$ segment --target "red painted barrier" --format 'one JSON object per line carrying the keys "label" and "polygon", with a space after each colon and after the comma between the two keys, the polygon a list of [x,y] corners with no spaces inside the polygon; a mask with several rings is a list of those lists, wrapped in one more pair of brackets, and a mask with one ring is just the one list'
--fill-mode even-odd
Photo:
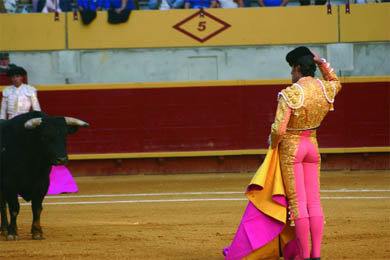
{"label": "red painted barrier", "polygon": [[[144,152],[196,151],[254,149],[267,148],[267,139],[277,104],[276,95],[285,85],[242,85],[240,86],[224,86],[128,89],[111,89],[39,91],[39,97],[43,111],[49,114],[65,115],[79,118],[90,123],[91,127],[83,130],[68,138],[69,154],[129,153]],[[343,89],[337,97],[335,104],[335,112],[330,112],[318,132],[320,147],[326,148],[349,147],[383,147],[390,146],[389,136],[390,122],[389,105],[390,89],[389,82],[363,82],[359,83],[343,83]]]}

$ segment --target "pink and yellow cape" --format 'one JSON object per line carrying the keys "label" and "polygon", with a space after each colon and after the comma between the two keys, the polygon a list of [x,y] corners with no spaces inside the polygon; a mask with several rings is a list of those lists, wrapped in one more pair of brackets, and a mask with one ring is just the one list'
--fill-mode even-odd
{"label": "pink and yellow cape", "polygon": [[288,221],[287,204],[287,200],[280,167],[278,148],[273,149],[269,148],[263,163],[254,176],[251,181],[246,192],[249,202],[235,236],[230,247],[224,248],[223,252],[226,256],[225,260],[237,260],[241,259],[250,260],[264,260],[266,259],[279,260],[282,253],[285,259],[294,259],[298,254],[295,239],[295,231]]}

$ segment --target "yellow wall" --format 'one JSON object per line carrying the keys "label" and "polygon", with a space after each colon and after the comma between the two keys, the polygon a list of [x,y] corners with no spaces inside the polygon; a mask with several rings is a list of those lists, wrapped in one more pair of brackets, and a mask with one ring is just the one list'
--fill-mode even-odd
{"label": "yellow wall", "polygon": [[60,50],[66,48],[65,31],[65,14],[60,14],[58,21],[54,21],[54,14],[44,14],[33,13],[29,14],[0,14],[0,50],[18,51],[23,50]]}
{"label": "yellow wall", "polygon": [[[203,43],[201,43],[173,28],[173,26],[197,12],[197,10],[147,11],[134,11],[131,15],[128,23],[119,25],[107,25],[107,13],[102,11],[90,26],[84,26],[78,21],[68,18],[69,42],[69,49],[121,48],[164,47],[216,46],[231,45],[261,45],[307,43],[329,43],[338,41],[338,32],[337,28],[338,20],[337,14],[328,15],[323,7],[315,7],[265,8],[233,9],[206,9],[211,14],[232,26]],[[182,27],[202,39],[223,26],[206,16],[202,18],[197,16]],[[206,27],[205,31],[198,31],[199,22],[206,22]],[[320,31],[316,28],[324,28]]]}
{"label": "yellow wall", "polygon": [[366,4],[364,5],[358,4],[350,6],[350,14],[346,14],[344,5],[340,7],[340,37],[341,42],[352,42],[375,41],[390,41],[390,3],[385,3],[383,4]]}
{"label": "yellow wall", "polygon": [[[95,49],[110,48],[138,48],[207,46],[264,45],[324,43],[374,41],[390,41],[390,31],[387,26],[390,22],[390,4],[386,3],[379,4],[351,5],[351,14],[345,14],[345,6],[332,6],[332,15],[327,15],[327,6],[302,6],[282,8],[250,8],[228,9],[206,9],[210,14],[231,25],[230,27],[208,40],[202,43],[173,28],[176,24],[198,11],[196,10],[144,11],[133,11],[128,22],[123,24],[113,25],[107,23],[107,12],[99,12],[96,20],[87,26],[82,25],[81,20],[73,20],[73,13],[61,14],[59,21],[54,22],[54,14],[1,14],[0,19],[0,50],[16,51],[23,50]],[[201,38],[202,38],[223,27],[206,15],[203,19],[197,16],[181,27]],[[198,31],[199,22],[205,22],[207,28],[203,31]]]}

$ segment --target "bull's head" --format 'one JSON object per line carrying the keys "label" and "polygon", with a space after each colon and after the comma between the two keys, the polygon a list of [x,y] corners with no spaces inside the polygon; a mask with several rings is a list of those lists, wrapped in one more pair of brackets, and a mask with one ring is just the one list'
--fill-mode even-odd
{"label": "bull's head", "polygon": [[42,143],[45,151],[51,163],[55,165],[61,165],[66,163],[68,159],[66,148],[66,135],[75,133],[78,129],[78,127],[87,127],[88,123],[78,119],[70,117],[64,117],[51,116],[43,118],[42,117],[29,119],[24,125],[26,129],[37,129]]}

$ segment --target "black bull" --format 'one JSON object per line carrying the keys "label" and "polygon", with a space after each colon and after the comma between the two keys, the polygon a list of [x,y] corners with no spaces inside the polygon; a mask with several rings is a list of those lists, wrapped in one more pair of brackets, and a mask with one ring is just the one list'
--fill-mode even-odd
{"label": "black bull", "polygon": [[[52,165],[58,165],[65,164],[68,158],[66,148],[66,136],[76,132],[79,126],[87,127],[88,124],[78,119],[67,117],[53,116],[49,116],[41,112],[36,111],[22,114],[0,124],[1,148],[0,173],[0,199],[1,221],[1,235],[6,236],[7,240],[18,240],[17,224],[16,221],[20,207],[18,199],[18,193],[25,201],[31,201],[32,205],[33,219],[31,230],[33,239],[43,239],[43,234],[40,222],[40,217],[42,210],[42,202],[48,190],[49,184],[49,176]],[[7,204],[9,208],[10,218],[10,224],[8,224],[7,211]]]}

